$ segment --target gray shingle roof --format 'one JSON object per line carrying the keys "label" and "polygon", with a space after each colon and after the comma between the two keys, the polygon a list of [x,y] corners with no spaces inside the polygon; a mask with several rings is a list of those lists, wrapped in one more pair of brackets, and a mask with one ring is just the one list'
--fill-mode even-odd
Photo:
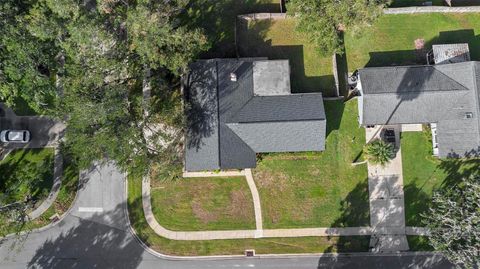
{"label": "gray shingle roof", "polygon": [[[439,157],[458,156],[472,155],[473,151],[477,151],[475,155],[479,155],[480,137],[480,130],[479,113],[480,115],[478,81],[480,77],[480,63],[476,62],[459,63],[428,66],[414,66],[367,68],[359,70],[359,75],[362,92],[359,109],[361,110],[361,124],[365,125],[388,124],[437,123],[437,139],[439,143]],[[466,113],[472,113],[473,118],[466,118]]]}
{"label": "gray shingle roof", "polygon": [[217,73],[216,62],[212,61],[204,61],[206,62],[193,64],[192,68],[197,70],[189,75],[187,83],[189,88],[188,95],[188,103],[189,126],[186,133],[185,157],[186,169],[191,171],[204,170],[212,170],[219,169],[220,165],[219,156],[219,146],[218,141],[219,135],[217,95],[215,90],[216,86],[216,79]]}
{"label": "gray shingle roof", "polygon": [[232,122],[253,122],[284,121],[313,120],[325,119],[325,114],[323,104],[323,98],[321,94],[299,94],[275,96],[256,96],[250,99],[230,120]]}
{"label": "gray shingle roof", "polygon": [[[274,61],[266,64],[264,60],[252,59],[216,59],[197,62],[191,65],[191,71],[187,80],[186,90],[188,101],[194,109],[190,109],[188,114],[188,127],[186,139],[186,170],[195,171],[218,169],[240,169],[256,166],[256,152],[274,152],[324,150],[325,144],[326,122],[322,94],[291,94],[287,95],[284,87],[288,86],[288,93],[290,93],[289,76],[288,61]],[[274,67],[276,62],[281,67],[273,69],[276,77],[280,78],[282,72],[288,83],[280,82],[281,89],[277,89],[278,80],[264,79],[261,86],[263,91],[262,96],[255,95],[255,81],[261,79],[255,71],[259,67]],[[236,74],[237,80],[231,81],[231,73]],[[267,75],[271,73],[263,70],[262,74]]]}

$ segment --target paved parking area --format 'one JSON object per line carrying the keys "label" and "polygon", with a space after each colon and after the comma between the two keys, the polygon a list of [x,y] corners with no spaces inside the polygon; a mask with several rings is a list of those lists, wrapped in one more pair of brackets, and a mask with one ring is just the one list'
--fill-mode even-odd
{"label": "paved parking area", "polygon": [[63,135],[66,126],[61,121],[56,121],[48,117],[40,116],[16,116],[11,109],[0,103],[0,130],[12,129],[21,130],[29,130],[31,134],[31,140],[28,144],[8,143],[1,143],[0,146],[6,149],[23,148],[33,148],[52,147],[57,145],[59,140]]}

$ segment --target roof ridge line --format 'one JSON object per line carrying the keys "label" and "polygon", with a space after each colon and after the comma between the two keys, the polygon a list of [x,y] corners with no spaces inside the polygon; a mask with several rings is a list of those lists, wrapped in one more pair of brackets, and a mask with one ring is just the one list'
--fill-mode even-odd
{"label": "roof ridge line", "polygon": [[454,79],[450,76],[446,74],[442,71],[437,68],[436,65],[433,65],[434,69],[440,73],[456,83],[456,84],[460,85],[467,90],[469,90],[466,86]]}
{"label": "roof ridge line", "polygon": [[474,78],[473,81],[475,89],[475,101],[477,109],[478,133],[478,137],[480,141],[480,89],[480,85],[478,85],[477,80],[477,63],[473,63],[472,66]]}

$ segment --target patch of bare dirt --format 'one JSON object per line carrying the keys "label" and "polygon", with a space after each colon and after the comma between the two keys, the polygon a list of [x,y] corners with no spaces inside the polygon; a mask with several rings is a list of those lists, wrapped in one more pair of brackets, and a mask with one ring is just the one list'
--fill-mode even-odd
{"label": "patch of bare dirt", "polygon": [[235,218],[244,219],[248,219],[252,217],[253,212],[250,199],[246,193],[240,190],[236,190],[231,192],[230,197],[230,204],[227,210],[228,214],[235,217]]}
{"label": "patch of bare dirt", "polygon": [[290,184],[288,178],[284,173],[271,171],[259,170],[261,171],[256,171],[254,177],[256,182],[260,188],[270,188],[280,192],[286,189],[286,184]]}
{"label": "patch of bare dirt", "polygon": [[293,212],[292,217],[295,220],[299,221],[303,221],[311,218],[313,214],[314,203],[310,200],[306,200],[301,203],[297,204],[297,206],[296,210],[292,211]]}
{"label": "patch of bare dirt", "polygon": [[192,210],[194,214],[202,223],[206,224],[210,222],[216,221],[218,218],[217,214],[215,212],[211,212],[206,210],[202,207],[202,202],[198,199],[194,199],[192,203]]}

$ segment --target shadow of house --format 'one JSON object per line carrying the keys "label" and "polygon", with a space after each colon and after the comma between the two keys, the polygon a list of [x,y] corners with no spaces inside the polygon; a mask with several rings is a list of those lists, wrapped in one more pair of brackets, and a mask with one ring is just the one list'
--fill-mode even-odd
{"label": "shadow of house", "polygon": [[325,97],[336,96],[335,84],[333,75],[317,76],[308,76],[305,71],[305,58],[303,45],[272,45],[272,39],[266,40],[266,36],[269,29],[273,24],[274,20],[268,19],[255,21],[255,27],[249,27],[249,20],[237,19],[237,48],[239,57],[267,57],[271,60],[289,59],[291,67],[291,73],[292,93],[323,92]]}
{"label": "shadow of house", "polygon": [[343,114],[345,109],[345,105],[343,101],[341,100],[336,100],[332,101],[324,101],[326,115],[327,121],[326,136],[327,138],[331,132],[339,129],[343,116]]}
{"label": "shadow of house", "polygon": [[[433,45],[440,44],[469,43],[468,44],[471,49],[470,53],[472,60],[480,60],[480,51],[474,48],[480,48],[480,35],[475,35],[474,29],[463,29],[461,30],[447,31],[439,32],[439,35],[432,39],[427,41],[424,45],[424,47],[421,51],[412,49],[412,50],[385,51],[383,52],[369,52],[370,59],[369,60],[365,67],[399,66],[412,65],[423,65],[427,64],[426,53],[431,50]],[[412,40],[412,45],[413,47],[414,40]]]}
{"label": "shadow of house", "polygon": [[181,16],[180,23],[192,29],[202,28],[207,36],[212,46],[210,50],[201,55],[202,59],[217,58],[231,58],[236,57],[234,35],[235,37],[235,25],[236,17],[241,14],[269,12],[276,13],[280,12],[280,3],[267,3],[256,0],[218,0],[214,1],[208,0],[190,0]]}

